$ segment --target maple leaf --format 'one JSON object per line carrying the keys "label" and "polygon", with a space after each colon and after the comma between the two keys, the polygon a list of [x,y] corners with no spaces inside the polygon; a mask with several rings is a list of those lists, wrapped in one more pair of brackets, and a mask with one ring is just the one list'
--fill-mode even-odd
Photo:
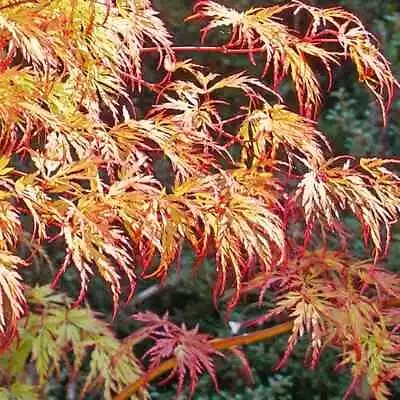
{"label": "maple leaf", "polygon": [[[307,11],[312,18],[312,22],[305,37],[309,37],[312,42],[323,43],[325,34],[333,35],[337,39],[338,43],[343,49],[342,56],[351,59],[355,65],[359,77],[359,81],[365,84],[375,97],[382,111],[383,122],[386,126],[386,115],[393,99],[395,88],[400,86],[399,82],[395,78],[392,72],[390,63],[382,54],[376,44],[376,40],[372,34],[368,32],[358,17],[351,13],[338,7],[323,9],[307,5],[298,0],[294,0],[293,3],[298,5],[294,12],[295,14],[302,10]],[[327,42],[333,41],[328,39]]]}
{"label": "maple leaf", "polygon": [[[379,170],[380,166],[391,162],[391,160],[362,160],[360,167],[353,165],[349,159],[341,166],[333,166],[340,159],[331,159],[319,168],[314,168],[305,174],[298,187],[297,194],[301,199],[306,221],[311,227],[316,219],[331,230],[340,226],[340,211],[346,209],[351,210],[363,226],[364,237],[366,244],[370,236],[378,254],[386,251],[389,240],[390,227],[396,220],[400,210],[398,193],[399,179],[396,174],[385,169]],[[386,232],[386,240],[382,240],[381,233],[382,226]],[[374,171],[372,175],[365,172]],[[367,167],[371,163],[372,170]]]}
{"label": "maple leaf", "polygon": [[[64,78],[68,78],[78,95],[74,100],[75,104],[84,104],[98,119],[99,109],[98,101],[102,101],[111,111],[115,120],[117,120],[117,99],[120,95],[129,101],[129,96],[126,90],[126,81],[136,84],[141,81],[141,50],[145,44],[150,42],[155,45],[159,54],[161,67],[165,57],[175,59],[171,46],[170,36],[164,24],[152,7],[150,2],[119,2],[113,6],[109,3],[105,4],[80,0],[72,4],[68,1],[60,0],[47,3],[41,1],[30,3],[28,7],[24,4],[2,8],[1,24],[3,28],[2,37],[9,42],[9,47],[12,51],[19,50],[26,61],[31,64],[37,74],[47,75],[50,70],[60,68],[63,72]],[[69,27],[60,33],[59,26]]]}
{"label": "maple leaf", "polygon": [[79,273],[81,281],[81,288],[77,303],[78,304],[82,301],[86,293],[89,279],[93,274],[93,265],[97,268],[100,275],[110,286],[113,295],[114,315],[118,304],[121,290],[119,269],[125,274],[129,281],[131,289],[130,297],[132,296],[135,286],[136,276],[134,271],[130,245],[122,229],[117,226],[115,214],[106,203],[101,204],[103,210],[99,213],[100,202],[96,201],[92,196],[81,197],[76,205],[64,199],[60,204],[60,211],[58,223],[62,228],[61,233],[65,239],[67,251],[63,264],[53,281],[54,287],[72,260]]}
{"label": "maple leaf", "polygon": [[[75,308],[71,307],[73,300],[63,293],[55,293],[49,285],[26,288],[25,292],[29,309],[29,314],[25,314],[18,323],[18,338],[0,356],[3,374],[7,376],[12,386],[25,385],[30,388],[26,398],[40,398],[32,396],[30,392],[37,394],[47,383],[50,377],[60,378],[61,371],[66,371],[70,374],[80,369],[83,363],[87,363],[87,372],[82,387],[79,391],[82,397],[98,394],[109,400],[125,385],[139,377],[142,372],[138,361],[129,347],[115,337],[111,328],[98,313],[87,307]],[[26,377],[26,373],[28,364],[37,377],[34,383]],[[148,399],[146,390],[142,389],[132,399]],[[7,387],[1,387],[0,392],[6,396],[12,390]],[[67,363],[65,357],[67,353],[74,356]]]}
{"label": "maple leaf", "polygon": [[218,387],[213,357],[218,356],[222,357],[222,353],[214,349],[209,336],[198,332],[198,327],[191,329],[187,329],[185,325],[179,327],[169,321],[167,314],[161,318],[152,312],[136,313],[133,318],[146,326],[140,329],[135,337],[148,337],[154,340],[155,344],[145,353],[144,357],[150,359],[150,370],[159,366],[163,360],[175,357],[176,361],[176,365],[167,378],[163,380],[163,384],[176,376],[178,377],[177,398],[182,393],[185,376],[189,375],[190,383],[190,390],[189,397],[191,398],[193,395],[200,376],[203,372],[207,372],[210,376],[216,388]]}
{"label": "maple leaf", "polygon": [[232,33],[230,41],[226,44],[226,48],[248,48],[250,60],[255,63],[252,50],[256,48],[262,49],[266,58],[263,76],[265,76],[271,63],[274,67],[273,78],[274,89],[278,88],[284,77],[290,73],[296,89],[300,106],[300,112],[309,117],[315,116],[321,103],[320,86],[316,76],[306,59],[308,55],[318,59],[326,69],[331,76],[331,64],[338,64],[334,53],[326,50],[309,41],[302,39],[286,26],[280,23],[278,15],[296,6],[291,3],[263,8],[252,8],[243,12],[239,12],[233,9],[227,8],[212,1],[198,1],[194,7],[195,13],[188,19],[199,19],[210,18],[211,22],[202,30],[202,42],[210,30],[223,26],[232,26]]}
{"label": "maple leaf", "polygon": [[17,271],[18,267],[24,264],[22,260],[8,251],[2,250],[0,253],[0,285],[1,289],[0,304],[0,325],[1,351],[8,347],[11,341],[15,337],[17,330],[17,321],[24,315],[26,301],[23,290],[22,279],[20,275]]}
{"label": "maple leaf", "polygon": [[312,17],[312,21],[308,29],[308,35],[315,35],[321,27],[326,28],[331,24],[339,29],[342,23],[348,21],[353,22],[362,27],[363,25],[359,18],[355,15],[341,7],[321,8],[316,7],[305,3],[299,0],[292,0],[292,4],[297,5],[294,11],[294,16],[300,11],[304,10]]}
{"label": "maple leaf", "polygon": [[12,192],[18,200],[20,200],[25,207],[24,209],[24,213],[31,215],[33,219],[33,227],[32,238],[44,239],[47,236],[46,231],[48,224],[48,216],[55,213],[49,205],[49,196],[43,190],[37,178],[37,173],[23,175],[15,181]]}
{"label": "maple leaf", "polygon": [[290,259],[283,268],[274,270],[271,274],[257,276],[247,284],[247,290],[256,288],[260,288],[260,300],[271,284],[277,289],[276,298],[276,303],[271,311],[251,323],[261,323],[283,313],[288,313],[293,319],[293,329],[288,341],[288,346],[276,368],[281,368],[287,361],[299,339],[305,334],[309,334],[311,338],[311,365],[313,369],[317,365],[322,348],[330,339],[330,321],[329,316],[333,307],[329,293],[329,285],[323,278],[326,272],[330,270],[334,272],[335,268],[342,268],[343,260],[337,260],[332,253],[315,251],[304,253],[301,257]]}
{"label": "maple leaf", "polygon": [[351,58],[356,67],[359,78],[359,81],[363,82],[374,95],[381,109],[383,118],[384,125],[386,125],[386,115],[393,99],[395,88],[400,87],[400,83],[396,80],[392,72],[390,63],[382,54],[374,43],[374,37],[361,25],[353,27],[349,21],[340,26],[338,33],[338,39],[344,50],[344,55]]}
{"label": "maple leaf", "polygon": [[202,225],[204,226],[200,242],[192,242],[200,260],[206,255],[206,249],[210,242],[214,244],[217,263],[217,280],[214,290],[214,297],[220,296],[224,292],[228,279],[232,278],[235,289],[235,294],[231,300],[229,307],[233,307],[238,301],[242,277],[254,267],[256,260],[259,260],[259,269],[268,270],[284,259],[285,243],[280,217],[270,210],[271,205],[278,207],[279,201],[272,195],[277,192],[277,187],[271,184],[269,193],[261,188],[268,183],[260,179],[258,188],[253,186],[253,191],[265,194],[256,198],[248,196],[247,189],[251,182],[257,182],[249,177],[244,179],[245,169],[230,174],[222,173],[187,181],[174,189],[174,194],[190,201],[200,212]]}
{"label": "maple leaf", "polygon": [[322,133],[317,130],[315,126],[315,122],[290,111],[283,105],[277,105],[271,106],[266,103],[262,109],[251,112],[242,124],[239,133],[240,140],[243,144],[242,151],[242,162],[246,164],[252,160],[253,164],[256,165],[269,157],[275,159],[276,155],[280,148],[284,149],[287,156],[290,160],[294,155],[308,164],[314,164],[319,165],[324,161],[323,146],[330,148]]}
{"label": "maple leaf", "polygon": [[345,399],[348,399],[353,392],[361,392],[360,388],[366,385],[369,395],[373,395],[375,399],[383,400],[387,399],[392,394],[388,384],[395,376],[398,377],[400,372],[400,362],[398,355],[400,339],[396,332],[392,332],[386,325],[382,319],[377,321],[362,334],[357,341],[350,341],[344,346],[344,350],[341,356],[342,360],[338,366],[350,365],[353,377],[352,382],[345,395]]}
{"label": "maple leaf", "polygon": [[283,313],[288,314],[293,318],[293,330],[288,342],[288,347],[276,368],[283,366],[301,336],[307,333],[311,336],[311,366],[315,367],[323,346],[339,346],[342,352],[341,361],[338,366],[350,365],[353,379],[346,394],[346,398],[354,391],[359,393],[363,381],[365,380],[369,393],[384,400],[390,393],[387,383],[395,376],[399,375],[399,366],[398,351],[399,347],[398,329],[399,317],[398,310],[391,308],[384,310],[385,304],[390,304],[397,297],[399,283],[396,274],[383,269],[370,260],[356,261],[340,252],[335,252],[321,249],[313,251],[301,252],[287,262],[285,266],[266,275],[257,275],[248,284],[246,290],[261,289],[260,296],[273,287],[276,304],[267,314],[247,323],[247,325],[260,324],[273,317]]}
{"label": "maple leaf", "polygon": [[[212,166],[216,166],[215,158],[208,149],[223,149],[215,143],[209,135],[196,131],[192,128],[186,130],[182,124],[188,119],[176,118],[161,118],[156,116],[154,119],[135,121],[132,120],[114,127],[110,132],[111,137],[116,141],[117,145],[122,151],[131,153],[132,148],[142,150],[158,148],[169,160],[175,172],[175,179],[180,182],[190,177],[209,170]],[[152,142],[156,144],[153,148]]]}
{"label": "maple leaf", "polygon": [[[3,156],[9,156],[26,145],[28,145],[34,136],[46,129],[53,129],[66,130],[64,124],[54,115],[42,107],[43,101],[39,100],[43,97],[42,85],[44,80],[37,78],[31,68],[25,68],[11,67],[0,73],[0,97],[1,103],[0,108],[1,132],[2,134],[0,144]],[[15,135],[18,130],[24,135]]]}
{"label": "maple leaf", "polygon": [[22,231],[21,223],[19,217],[19,213],[13,202],[13,183],[12,174],[15,170],[9,166],[9,159],[5,157],[1,157],[0,160],[0,250],[6,250],[13,249],[18,241]]}

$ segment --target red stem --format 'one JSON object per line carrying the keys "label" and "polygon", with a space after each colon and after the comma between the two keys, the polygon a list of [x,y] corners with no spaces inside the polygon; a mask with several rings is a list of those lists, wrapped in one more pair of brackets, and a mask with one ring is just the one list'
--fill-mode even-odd
{"label": "red stem", "polygon": [[[261,47],[257,48],[235,49],[231,49],[224,46],[178,46],[176,47],[171,47],[172,50],[176,52],[209,52],[227,54],[243,54],[263,52],[266,50]],[[141,48],[141,53],[158,53],[160,48],[155,47]]]}

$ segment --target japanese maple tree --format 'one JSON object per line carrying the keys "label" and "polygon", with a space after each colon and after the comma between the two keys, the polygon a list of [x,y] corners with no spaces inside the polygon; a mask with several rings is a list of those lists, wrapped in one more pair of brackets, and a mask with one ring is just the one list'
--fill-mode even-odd
{"label": "japanese maple tree", "polygon": [[[359,80],[375,98],[381,112],[383,127],[398,84],[374,37],[354,14],[339,8],[320,9],[297,0],[241,11],[208,0],[196,2],[188,23],[201,21],[201,44],[179,47],[148,0],[1,0],[0,5],[0,315],[2,390],[14,397],[30,389],[24,370],[32,359],[37,372],[37,387],[43,386],[51,370],[57,372],[62,364],[76,377],[84,360],[90,360],[90,371],[81,395],[102,387],[104,398],[144,398],[147,383],[169,371],[167,378],[177,377],[180,393],[187,377],[192,395],[201,373],[208,372],[217,387],[214,359],[224,357],[227,350],[239,357],[249,371],[242,346],[283,333],[291,333],[279,366],[284,365],[301,336],[310,336],[310,347],[307,357],[312,368],[317,364],[322,350],[329,346],[340,349],[339,366],[348,366],[353,378],[346,396],[366,383],[369,397],[385,400],[390,394],[389,383],[400,376],[399,300],[400,278],[382,265],[390,245],[390,233],[400,211],[399,159],[363,158],[333,154],[327,138],[316,124],[325,93],[330,90],[337,71],[344,63],[353,62]],[[116,315],[122,297],[129,303],[139,279],[165,278],[179,264],[182,252],[189,247],[195,256],[194,271],[208,258],[215,260],[215,283],[211,294],[216,304],[225,301],[228,315],[247,292],[259,292],[259,317],[245,324],[259,329],[236,337],[214,339],[194,328],[176,326],[166,317],[147,312],[134,316],[144,326],[123,341],[116,340],[108,326],[86,307],[77,308],[85,298],[92,276],[99,275],[109,287]],[[61,245],[66,255],[53,275],[52,286],[32,287],[21,278],[40,248]],[[219,53],[229,57],[248,57],[249,64],[262,64],[262,76],[253,76],[242,70],[225,77],[184,57],[196,52]],[[359,221],[370,260],[356,260],[349,250],[350,233],[343,220],[351,214]],[[68,268],[75,268],[80,277],[80,294],[74,301],[57,293],[57,283]],[[145,373],[132,352],[132,345],[147,337],[156,342],[144,356],[150,361]],[[143,59],[149,54],[157,55],[160,80],[152,83],[143,75]],[[155,101],[142,119],[136,114],[133,96],[139,97],[149,90]],[[289,81],[297,98],[297,110],[286,105],[281,93],[282,84]],[[226,90],[236,91],[243,103],[236,108],[223,99]],[[225,37],[220,31],[229,32],[227,41],[207,47],[208,35]],[[156,163],[167,170],[168,180],[156,173]],[[270,309],[262,305],[265,295],[274,302]],[[276,321],[276,327],[262,329],[265,321]]]}

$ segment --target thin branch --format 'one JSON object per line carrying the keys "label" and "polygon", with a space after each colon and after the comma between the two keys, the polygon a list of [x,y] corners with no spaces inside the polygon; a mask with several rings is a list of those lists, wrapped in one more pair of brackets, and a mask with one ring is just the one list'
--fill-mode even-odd
{"label": "thin branch", "polygon": [[129,306],[135,309],[137,305],[142,303],[153,296],[158,295],[162,291],[171,288],[175,287],[181,280],[182,276],[176,274],[171,276],[171,278],[165,282],[158,283],[151,286],[136,294],[129,304]]}
{"label": "thin branch", "polygon": [[139,86],[142,85],[150,90],[155,92],[156,93],[161,93],[161,87],[157,84],[151,83],[144,80],[132,74],[127,73],[123,71],[122,71],[120,73],[127,78],[132,80],[136,82]]}
{"label": "thin branch", "polygon": [[[217,53],[221,53],[226,55],[231,54],[240,54],[259,53],[264,52],[265,48],[261,47],[257,48],[233,49],[229,48],[225,46],[178,46],[170,48],[176,52],[196,52]],[[156,47],[147,47],[140,50],[141,53],[158,53],[159,49]]]}
{"label": "thin branch", "polygon": [[76,379],[69,379],[68,383],[67,384],[67,388],[66,399],[69,400],[76,400],[77,398],[77,384]]}
{"label": "thin branch", "polygon": [[[293,321],[288,321],[273,327],[254,332],[226,338],[220,338],[212,340],[211,343],[215,350],[224,350],[243,345],[247,345],[269,339],[282,334],[290,332],[293,326]],[[177,366],[176,357],[173,357],[160,364],[159,366],[151,370],[131,384],[125,387],[113,400],[126,400],[144,386],[158,377]]]}
{"label": "thin branch", "polygon": [[383,306],[386,308],[391,308],[400,307],[400,299],[396,298],[392,298],[383,302]]}
{"label": "thin branch", "polygon": [[282,334],[290,332],[293,326],[293,321],[288,321],[270,328],[266,328],[262,330],[250,333],[246,333],[241,335],[225,338],[220,338],[212,340],[213,347],[217,350],[225,350],[233,347],[247,345],[255,343],[269,339]]}

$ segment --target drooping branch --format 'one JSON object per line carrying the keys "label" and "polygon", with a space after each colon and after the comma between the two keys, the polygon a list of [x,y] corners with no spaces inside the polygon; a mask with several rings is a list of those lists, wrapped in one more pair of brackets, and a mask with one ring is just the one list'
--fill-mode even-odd
{"label": "drooping branch", "polygon": [[[293,321],[288,321],[273,327],[254,332],[226,338],[219,338],[211,341],[213,348],[220,351],[226,350],[234,347],[252,344],[269,339],[282,334],[290,332],[293,326]],[[131,384],[125,387],[113,400],[126,400],[133,394],[148,383],[152,381],[167,372],[176,367],[177,363],[176,358],[174,357],[167,360],[141,377]]]}

